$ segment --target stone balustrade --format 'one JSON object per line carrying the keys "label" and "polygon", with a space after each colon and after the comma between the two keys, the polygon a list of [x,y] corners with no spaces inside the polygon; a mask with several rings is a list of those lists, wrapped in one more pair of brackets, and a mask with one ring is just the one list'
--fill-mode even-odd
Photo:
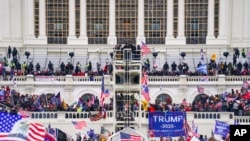
{"label": "stone balustrade", "polygon": [[[242,83],[245,80],[250,81],[250,76],[227,76],[223,75],[213,76],[188,76],[183,75],[179,76],[148,76],[149,85],[151,83],[171,82],[184,82],[182,81],[191,82],[196,82],[200,83],[201,81],[210,82],[228,82],[226,83],[234,82],[238,82]],[[89,76],[73,76],[69,75],[65,76],[38,76],[29,75],[25,76],[15,76],[15,81],[18,82],[32,81],[37,82],[62,82],[66,81],[81,82],[101,82],[102,76],[94,76],[93,81],[92,79],[91,81]],[[1,78],[0,77],[1,81],[7,82],[5,81],[11,81],[10,77],[8,75],[6,79]],[[107,75],[106,78],[112,80],[109,75]]]}
{"label": "stone balustrade", "polygon": [[[187,112],[187,119],[188,121],[197,120],[227,120],[225,121],[231,120],[235,120],[240,123],[250,123],[250,117],[248,116],[234,116],[232,112]],[[55,119],[62,120],[81,119],[89,119],[90,115],[90,112],[29,112],[31,119]],[[141,119],[147,122],[148,116],[148,112],[144,112],[136,111],[133,114],[136,122],[138,122],[136,119],[140,118]],[[109,121],[113,121],[108,119],[113,119],[115,114],[114,113],[113,111],[107,111],[106,113],[106,117],[105,119]],[[91,114],[95,114],[97,113],[96,111],[92,111]],[[141,113],[141,117],[140,115]]]}
{"label": "stone balustrade", "polygon": [[237,123],[241,125],[242,124],[248,124],[249,126],[250,122],[250,116],[235,116],[234,121],[235,119],[235,123]]}

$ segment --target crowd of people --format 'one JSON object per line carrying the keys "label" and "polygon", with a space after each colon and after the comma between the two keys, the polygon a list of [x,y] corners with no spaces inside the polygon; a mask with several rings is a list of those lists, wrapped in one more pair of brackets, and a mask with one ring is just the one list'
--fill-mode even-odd
{"label": "crowd of people", "polygon": [[194,103],[188,103],[187,104],[186,99],[183,99],[182,103],[172,103],[170,99],[168,97],[164,103],[160,102],[160,100],[156,99],[156,103],[154,104],[150,104],[149,102],[149,108],[147,109],[149,112],[160,111],[183,111],[190,112],[188,111],[203,112],[233,112],[235,116],[241,116],[250,115],[249,109],[250,101],[250,100],[241,97],[243,93],[242,93],[237,90],[232,89],[232,91],[230,92],[226,92],[222,94],[218,94],[209,96],[204,94],[202,94],[196,98],[193,102]]}
{"label": "crowd of people", "polygon": [[[209,96],[204,94],[198,95],[192,103],[187,103],[185,98],[181,103],[173,103],[169,97],[165,99],[156,99],[154,103],[149,103],[144,101],[140,102],[131,94],[129,103],[126,98],[122,93],[116,95],[116,107],[117,113],[115,118],[119,121],[124,121],[124,115],[123,111],[128,111],[133,112],[139,110],[140,104],[142,104],[142,110],[149,112],[160,111],[164,112],[169,111],[183,111],[187,112],[191,111],[200,112],[233,112],[235,116],[239,116],[250,115],[250,100],[241,96],[247,92],[244,90],[235,90],[233,89],[229,92],[225,92],[221,94],[216,94]],[[2,86],[0,92],[0,111],[7,111],[12,113],[16,113],[21,110],[41,112],[50,111],[72,111],[79,112],[104,111],[109,111],[113,110],[113,97],[109,97],[109,103],[101,104],[102,103],[99,97],[89,96],[88,97],[84,96],[80,97],[76,102],[69,104],[61,99],[60,92],[56,94],[46,94],[36,95],[22,94],[16,90],[12,89],[8,86]],[[9,47],[7,57],[4,57],[1,64],[1,73],[4,77],[10,74],[11,78],[15,75],[25,75],[29,74],[40,75],[63,75],[70,74],[76,76],[83,76],[87,73],[92,76],[107,74],[112,75],[113,71],[113,63],[106,63],[102,69],[100,62],[96,64],[96,70],[93,71],[92,62],[88,61],[84,70],[82,70],[81,62],[77,62],[75,66],[69,61],[67,64],[61,61],[60,70],[55,70],[51,61],[49,61],[47,69],[42,70],[38,62],[34,67],[33,62],[23,62],[23,64],[17,59],[18,51],[14,48]],[[157,64],[153,64],[153,70],[151,70],[150,61],[148,58],[144,60],[143,66],[148,74],[150,76],[179,75],[183,74],[191,76],[224,74],[227,75],[250,75],[249,71],[250,67],[248,61],[245,61],[243,65],[239,59],[240,57],[245,58],[244,52],[240,55],[238,50],[236,49],[234,53],[233,62],[232,64],[229,60],[229,63],[225,62],[216,63],[216,60],[213,56],[205,67],[206,71],[198,69],[194,72],[190,71],[189,66],[184,60],[177,65],[174,60],[170,66],[167,60],[160,70],[157,70]],[[204,137],[202,140],[207,141],[213,141],[213,138]],[[204,65],[201,61],[197,64],[197,68],[203,67]],[[133,50],[140,49],[140,47],[131,46]],[[121,46],[116,46],[115,50],[121,49]],[[10,72],[6,71],[6,67],[10,67]],[[125,45],[124,49],[128,48],[129,45]],[[131,120],[134,120],[133,116],[131,113]],[[133,53],[138,55],[138,51]],[[181,137],[178,141],[182,141]],[[9,59],[11,59],[9,64]]]}
{"label": "crowd of people", "polygon": [[[129,98],[124,96],[123,97],[122,93],[116,95],[116,101],[117,119],[122,121],[123,115],[122,111],[129,111],[133,112],[139,110],[139,104],[142,104],[142,110],[150,112],[159,111],[183,111],[187,112],[191,111],[202,112],[234,112],[234,115],[239,116],[250,115],[250,100],[242,97],[242,95],[246,92],[232,89],[230,92],[225,92],[222,94],[217,94],[209,96],[205,94],[201,94],[195,98],[195,100],[191,103],[187,103],[185,99],[183,99],[182,103],[173,103],[170,97],[168,97],[164,100],[160,99],[156,99],[154,103],[148,103],[144,100],[141,102],[136,99],[134,95],[129,96],[130,101],[124,100]],[[113,97],[109,97],[109,103],[104,103],[102,106],[100,98],[91,95],[85,96],[80,97],[78,101],[77,101],[72,104],[68,104],[63,100],[61,100],[60,92],[56,94],[46,94],[36,95],[22,94],[16,90],[12,89],[8,86],[2,86],[0,92],[0,102],[2,106],[9,107],[9,110],[13,112],[17,112],[20,108],[27,111],[73,111],[80,112],[99,111],[104,108],[106,112],[113,110]],[[4,107],[1,108],[4,110]]]}
{"label": "crowd of people", "polygon": [[[219,74],[232,75],[250,75],[250,67],[244,48],[241,54],[238,48],[234,48],[233,59],[232,61],[225,59],[225,62],[216,60],[216,54],[212,55],[209,62],[205,61],[205,58],[202,56],[197,66],[194,66],[195,70],[190,71],[190,66],[184,59],[179,61],[179,64],[174,61],[170,62],[166,61],[161,68],[157,63],[153,60],[147,58],[143,61],[143,65],[146,69],[149,75],[156,76],[166,76],[186,75],[193,76],[206,75],[210,75],[210,76]],[[113,74],[113,66],[112,62],[104,64],[104,65],[99,62],[96,63],[96,67],[93,67],[91,60],[87,61],[86,66],[82,66],[81,62],[77,61],[74,66],[72,61],[65,62],[61,62],[57,69],[51,61],[52,60],[48,60],[47,68],[43,69],[38,62],[37,64],[33,64],[34,60],[27,62],[21,62],[18,58],[19,53],[15,47],[12,49],[9,45],[7,56],[2,59],[0,67],[0,73],[4,76],[9,75],[12,77],[14,74],[19,75],[25,75],[29,74],[38,75],[66,75],[68,74],[76,76],[84,76],[86,72],[91,76],[106,74]],[[119,59],[124,59],[125,53],[120,53],[127,49],[131,49],[132,53],[132,58],[128,59],[140,59],[141,47],[139,44],[137,47],[131,44],[125,44],[124,46],[120,45],[116,45],[114,48],[114,52],[111,53],[111,58]],[[228,54],[223,56],[227,58]],[[7,68],[10,68],[10,71],[7,71]]]}

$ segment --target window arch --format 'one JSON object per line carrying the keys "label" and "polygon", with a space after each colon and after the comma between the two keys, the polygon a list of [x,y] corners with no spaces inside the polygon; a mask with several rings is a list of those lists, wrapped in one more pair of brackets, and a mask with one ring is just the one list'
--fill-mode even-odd
{"label": "window arch", "polygon": [[52,101],[52,99],[55,95],[56,94],[49,93],[45,95],[47,96],[46,97],[48,101]]}
{"label": "window arch", "polygon": [[47,106],[46,111],[52,111],[56,110],[56,105],[55,105],[57,101],[54,97],[55,97],[55,94],[51,93],[46,93],[48,94],[43,94],[39,97],[40,101],[40,104],[45,106],[46,105]]}
{"label": "window arch", "polygon": [[171,96],[170,96],[167,94],[161,94],[159,95],[158,95],[155,101],[155,103],[162,104],[171,104],[172,103],[172,99]]}
{"label": "window arch", "polygon": [[198,95],[194,98],[193,103],[197,102],[195,101],[201,101],[199,100],[205,99],[209,96],[205,94],[200,94]]}
{"label": "window arch", "polygon": [[55,94],[49,93],[45,94],[41,94],[40,99],[41,103],[43,103],[47,105],[51,102],[53,97],[54,97]]}
{"label": "window arch", "polygon": [[88,102],[88,100],[93,99],[91,98],[95,95],[88,93],[87,94],[83,94],[80,98],[83,100],[81,101],[85,103],[86,102]]}

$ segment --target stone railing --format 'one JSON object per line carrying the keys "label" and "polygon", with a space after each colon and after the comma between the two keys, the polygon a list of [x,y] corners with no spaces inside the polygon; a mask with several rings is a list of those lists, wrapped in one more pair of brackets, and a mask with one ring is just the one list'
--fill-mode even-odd
{"label": "stone railing", "polygon": [[73,81],[82,82],[87,82],[85,81],[90,82],[101,82],[102,78],[102,76],[97,76],[93,77],[93,80],[91,80],[89,76],[73,76],[72,79],[73,77]]}
{"label": "stone railing", "polygon": [[[197,85],[201,84],[210,85],[218,85],[225,86],[225,82],[228,86],[242,86],[243,81],[245,80],[250,81],[250,76],[227,76],[223,75],[213,76],[190,76],[183,75],[179,76],[149,76],[148,79],[148,84],[151,85],[160,85],[158,84],[167,85]],[[89,76],[73,76],[69,75],[63,76],[38,76],[28,75],[26,76],[15,76],[15,81],[17,84],[26,85],[37,83],[38,84],[47,84],[51,85],[55,84],[60,85],[66,84],[68,83],[72,85],[77,84],[96,85],[96,86],[101,84],[102,76],[94,76],[91,80]],[[13,85],[13,81],[11,80],[9,76],[5,79],[1,77],[0,81],[2,82],[2,85]],[[112,78],[109,74],[104,76],[105,85],[111,85],[112,83]]]}
{"label": "stone railing", "polygon": [[[233,120],[233,119],[239,122],[240,123],[250,123],[250,115],[249,117],[239,116],[234,116],[233,113],[229,112],[187,112],[187,120],[189,121],[198,119],[196,120],[224,120],[228,121],[229,120]],[[60,120],[73,119],[89,119],[90,115],[90,114],[94,114],[98,113],[96,111],[94,112],[50,112],[29,112],[31,118],[34,119],[56,119]],[[147,121],[148,117],[148,112],[141,111],[135,111],[133,114],[135,118],[135,119],[139,118],[145,121]],[[107,111],[106,114],[106,119],[113,119],[115,114],[114,113],[113,111]],[[140,115],[141,113],[141,117]]]}
{"label": "stone railing", "polygon": [[235,119],[235,123],[242,124],[246,124],[250,125],[250,116],[235,116],[234,121]]}

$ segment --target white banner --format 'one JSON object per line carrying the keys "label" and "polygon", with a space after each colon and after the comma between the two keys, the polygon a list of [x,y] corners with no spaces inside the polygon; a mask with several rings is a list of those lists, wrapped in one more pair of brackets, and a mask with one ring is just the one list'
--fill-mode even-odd
{"label": "white banner", "polygon": [[35,79],[35,81],[50,82],[52,82],[56,81],[56,78],[53,76],[36,76]]}

